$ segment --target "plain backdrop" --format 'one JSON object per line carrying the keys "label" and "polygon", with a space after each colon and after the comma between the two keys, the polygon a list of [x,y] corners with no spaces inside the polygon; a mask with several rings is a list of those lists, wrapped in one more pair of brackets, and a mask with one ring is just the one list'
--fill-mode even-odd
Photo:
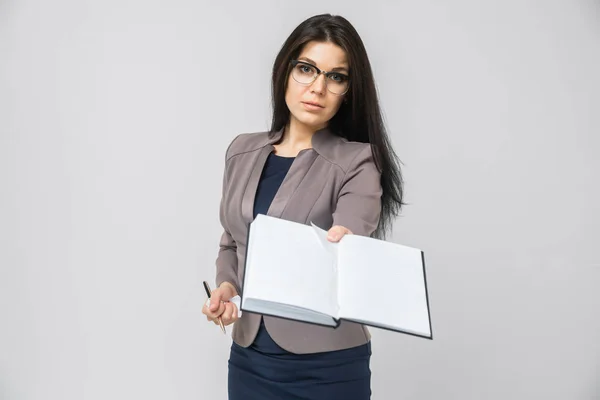
{"label": "plain backdrop", "polygon": [[[596,251],[600,236],[600,137],[600,2],[575,0],[333,1],[273,1],[233,2],[129,0],[78,1],[0,0],[0,398],[4,400],[225,399],[230,338],[201,315],[204,279],[214,282],[217,247],[221,231],[217,215],[226,145],[239,133],[267,130],[270,123],[270,70],[283,41],[303,19],[324,12],[343,15],[355,25],[368,50],[391,138],[403,165],[407,203],[388,240],[424,249],[426,256],[434,341],[373,329],[372,399],[534,399],[579,400],[600,399],[600,257]],[[377,293],[365,293],[366,301],[394,312],[393,304],[379,304]],[[393,289],[393,282],[382,281],[381,291]]]}

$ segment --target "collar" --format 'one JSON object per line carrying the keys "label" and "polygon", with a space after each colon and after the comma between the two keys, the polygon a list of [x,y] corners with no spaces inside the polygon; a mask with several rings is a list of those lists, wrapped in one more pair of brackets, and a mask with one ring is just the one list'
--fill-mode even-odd
{"label": "collar", "polygon": [[[321,155],[329,149],[330,149],[332,145],[343,139],[337,135],[331,132],[329,128],[327,127],[316,131],[313,135],[311,139],[311,145],[314,150]],[[280,141],[284,133],[285,127],[284,127],[276,131],[275,131],[268,137],[266,145],[273,147],[273,145]],[[305,149],[300,152],[304,151],[310,149]]]}

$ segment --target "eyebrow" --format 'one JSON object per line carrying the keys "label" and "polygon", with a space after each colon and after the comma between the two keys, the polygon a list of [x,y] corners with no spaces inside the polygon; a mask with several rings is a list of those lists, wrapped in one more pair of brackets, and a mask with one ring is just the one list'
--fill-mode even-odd
{"label": "eyebrow", "polygon": [[[316,66],[317,63],[309,58],[307,57],[299,57],[298,60],[300,60],[307,61],[315,66]],[[336,67],[332,69],[329,71],[343,71],[348,72],[348,68],[344,67]]]}

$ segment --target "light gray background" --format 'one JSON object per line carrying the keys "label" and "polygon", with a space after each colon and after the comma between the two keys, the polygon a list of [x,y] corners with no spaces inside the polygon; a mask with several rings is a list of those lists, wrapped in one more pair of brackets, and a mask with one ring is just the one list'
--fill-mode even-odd
{"label": "light gray background", "polygon": [[[373,399],[600,399],[600,294],[600,257],[594,247],[599,240],[600,8],[599,1],[496,0],[327,2],[241,1],[224,5],[202,1],[66,1],[0,0],[0,398],[9,400],[192,399],[225,399],[229,339],[201,315],[202,279],[214,280],[214,263],[220,231],[218,208],[224,151],[236,134],[267,129],[270,119],[270,70],[276,53],[291,30],[306,17],[323,12],[341,13],[355,25],[368,48],[392,140],[404,164],[407,206],[390,240],[421,248],[426,251],[434,341],[373,329]],[[367,300],[393,312],[393,304],[379,304],[375,292]]]}

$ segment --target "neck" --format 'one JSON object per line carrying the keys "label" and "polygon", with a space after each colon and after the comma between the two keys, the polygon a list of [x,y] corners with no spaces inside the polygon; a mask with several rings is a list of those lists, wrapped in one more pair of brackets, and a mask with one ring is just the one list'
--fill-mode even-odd
{"label": "neck", "polygon": [[299,150],[312,147],[312,138],[315,132],[325,127],[326,126],[316,127],[311,127],[301,123],[299,121],[292,117],[286,127],[285,127],[281,144],[287,147],[297,149]]}

